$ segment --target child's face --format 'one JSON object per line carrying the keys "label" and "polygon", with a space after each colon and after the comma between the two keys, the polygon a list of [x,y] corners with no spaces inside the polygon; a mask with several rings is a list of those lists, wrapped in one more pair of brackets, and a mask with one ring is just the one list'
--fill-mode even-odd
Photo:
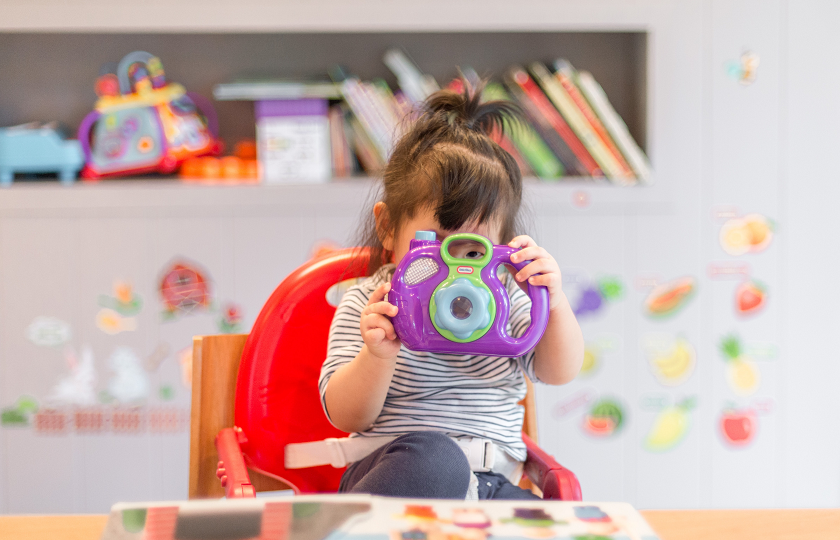
{"label": "child's face", "polygon": [[[501,241],[500,236],[500,226],[495,219],[481,224],[469,223],[456,230],[444,230],[435,217],[433,210],[427,208],[417,212],[415,216],[403,223],[393,242],[384,242],[386,248],[394,251],[394,262],[398,264],[409,250],[410,242],[415,237],[415,232],[420,230],[433,231],[437,234],[437,240],[441,241],[452,234],[461,233],[473,233],[487,237],[495,245],[499,245]],[[460,241],[451,243],[449,249],[451,255],[456,258],[466,259],[473,258],[480,258],[486,253],[483,245],[473,241]],[[386,245],[392,243],[392,247]]]}

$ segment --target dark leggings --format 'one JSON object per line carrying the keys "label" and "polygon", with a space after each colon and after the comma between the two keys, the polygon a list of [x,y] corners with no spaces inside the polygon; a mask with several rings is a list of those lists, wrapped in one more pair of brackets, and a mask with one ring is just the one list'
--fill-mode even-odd
{"label": "dark leggings", "polygon": [[[350,465],[342,477],[338,492],[363,493],[386,496],[412,498],[465,499],[471,474],[467,459],[460,447],[449,437],[439,432],[423,431],[406,434],[383,446],[361,460]],[[512,484],[503,476],[496,472],[476,473],[478,480],[478,494],[480,499],[540,499],[532,493]]]}

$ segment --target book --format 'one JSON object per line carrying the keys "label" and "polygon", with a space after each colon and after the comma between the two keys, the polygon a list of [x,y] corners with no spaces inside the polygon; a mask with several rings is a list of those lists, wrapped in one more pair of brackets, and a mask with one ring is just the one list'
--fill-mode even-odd
{"label": "book", "polygon": [[555,77],[561,85],[567,92],[609,151],[613,154],[620,164],[624,172],[624,176],[628,177],[628,183],[634,183],[638,181],[634,172],[622,153],[616,146],[608,132],[583,95],[574,81],[577,79],[577,72],[566,59],[558,59],[555,63]]}
{"label": "book", "polygon": [[342,178],[351,176],[353,173],[353,159],[345,131],[345,123],[344,112],[339,104],[331,106],[328,114],[330,134],[330,145],[332,152],[332,173],[334,178]]}
{"label": "book", "polygon": [[214,98],[221,101],[230,100],[260,101],[265,100],[280,100],[310,98],[315,98],[335,100],[341,98],[341,90],[335,83],[328,81],[309,81],[274,79],[256,79],[250,80],[245,79],[228,83],[218,84],[213,89]]}
{"label": "book", "polygon": [[[580,143],[565,122],[526,72],[520,68],[514,68],[505,75],[505,81],[512,96],[522,107],[524,113],[535,129],[561,162],[568,176],[591,176],[590,170],[579,161],[579,154],[572,149],[571,145]],[[585,154],[585,150],[581,145],[580,150]],[[596,164],[593,168],[598,169]]]}
{"label": "book", "polygon": [[366,131],[356,116],[352,114],[348,116],[347,121],[349,128],[349,135],[348,140],[363,170],[370,175],[378,175],[384,170],[385,162],[370,139]]}
{"label": "book", "polygon": [[[523,121],[510,125],[507,134],[513,144],[533,171],[536,176],[542,179],[552,179],[562,176],[564,172],[562,164],[551,150],[530,125]],[[488,83],[484,92],[487,99],[494,100],[512,100],[501,84],[497,83]]]}
{"label": "book", "polygon": [[629,503],[615,503],[533,500],[506,501],[502,500],[476,501],[392,498],[363,495],[334,494],[330,495],[307,495],[225,500],[197,500],[150,503],[119,503],[112,506],[101,539],[106,540],[166,540],[211,538],[215,540],[255,539],[316,540],[507,540],[539,539],[658,540],[658,536],[644,519]]}
{"label": "book", "polygon": [[644,153],[630,134],[628,129],[622,118],[615,111],[602,88],[588,71],[579,71],[577,75],[576,83],[594,111],[601,120],[615,143],[622,153],[640,181],[646,183],[650,182],[650,165]]}
{"label": "book", "polygon": [[315,182],[327,181],[331,176],[330,129],[328,115],[328,101],[323,99],[300,99],[298,100],[279,100],[257,101],[255,106],[258,160],[262,169],[264,183]]}
{"label": "book", "polygon": [[430,75],[422,73],[418,67],[411,61],[406,53],[399,49],[391,49],[385,52],[383,59],[384,62],[397,78],[398,84],[410,103],[418,103],[423,101],[430,95],[439,89],[438,82]]}
{"label": "book", "polygon": [[564,118],[595,161],[608,178],[618,183],[625,183],[630,172],[625,170],[599,137],[567,91],[542,63],[534,62],[529,65],[529,70],[544,92]]}

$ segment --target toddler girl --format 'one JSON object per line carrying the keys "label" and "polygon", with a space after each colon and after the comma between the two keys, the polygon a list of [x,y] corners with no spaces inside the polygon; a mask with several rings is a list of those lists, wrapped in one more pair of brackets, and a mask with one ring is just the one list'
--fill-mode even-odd
{"label": "toddler girl", "polygon": [[[511,103],[498,101],[481,103],[481,87],[472,92],[467,84],[462,94],[441,90],[428,98],[424,111],[397,144],[385,170],[382,200],[375,204],[367,231],[372,277],[347,291],[336,311],[330,331],[328,353],[318,383],[325,412],[333,425],[357,438],[365,450],[343,475],[339,491],[405,497],[507,499],[536,497],[516,486],[527,453],[521,435],[524,410],[518,403],[526,393],[525,373],[534,381],[558,385],[574,379],[584,358],[582,334],[561,285],[561,275],[556,260],[526,235],[517,236],[522,187],[521,174],[513,158],[487,135],[510,124],[516,110]],[[394,267],[405,255],[417,230],[435,231],[439,241],[454,233],[477,233],[496,243],[522,249],[511,257],[516,261],[534,260],[514,275],[505,273],[502,279],[511,301],[508,334],[519,337],[530,324],[530,299],[523,291],[527,283],[548,287],[550,302],[549,320],[544,336],[533,351],[519,358],[454,355],[414,352],[402,347],[389,320],[398,310],[386,300]],[[456,258],[483,257],[485,248],[478,243],[463,242],[454,246]]]}

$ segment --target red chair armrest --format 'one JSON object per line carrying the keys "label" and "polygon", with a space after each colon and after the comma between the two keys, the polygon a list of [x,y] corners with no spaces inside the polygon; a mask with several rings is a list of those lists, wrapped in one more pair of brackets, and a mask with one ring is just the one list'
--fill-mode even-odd
{"label": "red chair armrest", "polygon": [[221,430],[215,439],[215,443],[219,457],[219,462],[216,473],[220,480],[227,498],[253,498],[257,495],[251,483],[241,450],[239,438],[242,433],[239,428],[226,428]]}
{"label": "red chair armrest", "polygon": [[542,491],[544,499],[554,499],[574,501],[581,501],[582,497],[580,485],[574,473],[557,463],[553,457],[537,446],[532,439],[523,433],[522,437],[526,445],[528,454],[525,466],[525,473],[534,484]]}

